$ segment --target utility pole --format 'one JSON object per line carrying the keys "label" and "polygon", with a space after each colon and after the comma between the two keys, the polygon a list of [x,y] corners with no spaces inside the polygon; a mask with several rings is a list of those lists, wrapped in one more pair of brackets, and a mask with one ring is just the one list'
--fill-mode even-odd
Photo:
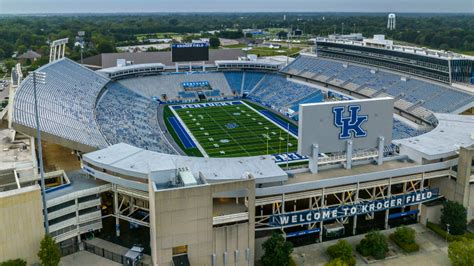
{"label": "utility pole", "polygon": [[33,74],[33,80],[34,98],[35,106],[34,104],[35,114],[36,125],[37,137],[37,144],[39,164],[40,178],[41,188],[43,207],[44,222],[45,228],[45,233],[49,235],[49,226],[46,201],[45,184],[44,171],[43,158],[41,138],[41,135],[39,119],[38,105],[37,88],[37,84],[46,84],[46,73],[42,72],[38,72],[34,71]]}
{"label": "utility pole", "polygon": [[267,130],[266,138],[267,140],[267,156],[269,153],[269,142],[270,136],[269,135],[269,131]]}

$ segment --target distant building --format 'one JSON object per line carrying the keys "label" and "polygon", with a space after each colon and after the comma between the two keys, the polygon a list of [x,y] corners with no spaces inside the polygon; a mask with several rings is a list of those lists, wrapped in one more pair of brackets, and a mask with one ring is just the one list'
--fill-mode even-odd
{"label": "distant building", "polygon": [[146,40],[147,41],[150,43],[170,43],[174,40],[173,39],[169,38],[158,38],[160,39],[155,38],[151,38]]}
{"label": "distant building", "polygon": [[[170,66],[175,64],[171,61],[171,51],[161,51],[159,52],[149,52],[131,53],[127,52],[115,53],[105,53],[86,58],[85,57],[83,61],[84,65],[92,69],[100,69],[104,68],[115,67],[118,59],[124,59],[135,64],[161,63]],[[206,64],[213,64],[217,60],[236,60],[240,56],[244,55],[241,49],[211,49],[209,52],[209,61],[206,62]]]}
{"label": "distant building", "polygon": [[20,55],[18,58],[22,64],[28,61],[29,59],[32,63],[33,62],[40,58],[41,56],[42,55],[30,49],[26,52]]}
{"label": "distant building", "polygon": [[301,29],[297,29],[293,31],[293,37],[301,37],[303,35],[303,31]]}
{"label": "distant building", "polygon": [[266,33],[263,30],[259,29],[243,29],[242,31],[244,35],[251,34],[253,35],[251,36],[263,35]]}
{"label": "distant building", "polygon": [[347,40],[358,41],[362,41],[364,38],[362,34],[363,33],[351,33],[349,34],[344,35],[338,34],[334,34],[328,35],[328,38],[332,40]]}
{"label": "distant building", "polygon": [[396,27],[396,15],[394,13],[390,13],[388,16],[387,28],[390,30],[394,30]]}
{"label": "distant building", "polygon": [[391,49],[392,45],[393,47],[393,42],[394,41],[385,39],[385,35],[374,35],[373,38],[368,38],[363,40],[366,46],[371,47],[382,48]]}
{"label": "distant building", "polygon": [[284,39],[288,38],[288,34],[290,33],[283,31],[281,31],[276,34],[276,35],[278,39]]}

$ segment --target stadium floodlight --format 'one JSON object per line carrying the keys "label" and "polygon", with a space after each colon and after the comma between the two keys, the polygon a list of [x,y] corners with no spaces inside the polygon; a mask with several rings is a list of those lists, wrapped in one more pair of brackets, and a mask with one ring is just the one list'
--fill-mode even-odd
{"label": "stadium floodlight", "polygon": [[286,146],[287,150],[286,153],[286,169],[289,170],[289,137],[290,129],[289,122],[287,122],[287,142]]}
{"label": "stadium floodlight", "polygon": [[36,71],[32,73],[33,80],[34,100],[35,117],[36,123],[37,139],[37,143],[39,164],[40,178],[41,188],[43,207],[44,222],[45,228],[45,233],[49,235],[49,224],[48,219],[46,199],[45,186],[44,172],[43,157],[41,139],[41,135],[39,119],[38,105],[37,88],[37,84],[46,85],[46,73]]}

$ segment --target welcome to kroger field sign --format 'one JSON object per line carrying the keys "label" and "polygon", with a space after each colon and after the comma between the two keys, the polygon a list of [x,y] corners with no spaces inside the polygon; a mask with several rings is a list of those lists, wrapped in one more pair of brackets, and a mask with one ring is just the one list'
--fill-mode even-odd
{"label": "welcome to kroger field sign", "polygon": [[429,189],[419,192],[390,197],[385,199],[355,204],[323,209],[287,213],[270,216],[270,225],[276,227],[301,224],[305,224],[346,217],[376,212],[399,207],[413,205],[432,200],[437,198],[439,193],[438,187],[433,189]]}

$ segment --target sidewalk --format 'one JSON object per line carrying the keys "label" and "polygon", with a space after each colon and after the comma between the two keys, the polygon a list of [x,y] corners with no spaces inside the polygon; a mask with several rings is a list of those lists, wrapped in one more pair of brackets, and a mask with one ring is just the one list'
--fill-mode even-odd
{"label": "sidewalk", "polygon": [[[85,242],[97,248],[105,250],[113,253],[120,256],[124,256],[127,252],[130,249],[116,244],[96,237],[90,240],[86,240]],[[150,265],[152,264],[152,261],[151,256],[147,255],[148,254],[143,254],[143,256],[141,260],[141,262],[145,264]]]}
{"label": "sidewalk", "polygon": [[[389,241],[390,248],[396,250],[398,256],[392,259],[388,259],[380,262],[369,264],[375,266],[383,265],[398,266],[396,265],[404,266],[412,264],[419,265],[450,265],[447,249],[447,245],[446,241],[420,224],[417,224],[409,226],[417,231],[416,240],[420,247],[420,251],[407,255],[399,248],[393,242]],[[324,242],[320,244],[316,244],[294,248],[293,257],[298,265],[310,266],[325,265],[330,259],[326,252],[327,247],[336,243],[339,240],[334,240],[332,241]],[[365,235],[358,235],[353,237],[343,238],[352,245],[357,261],[357,265],[367,265],[362,259],[359,254],[355,252],[355,247]],[[396,230],[394,229],[380,231],[387,236]]]}
{"label": "sidewalk", "polygon": [[83,265],[93,266],[97,265],[104,266],[118,266],[122,265],[120,264],[99,256],[86,251],[79,251],[79,252],[63,257],[62,257],[59,265],[62,266],[85,266]]}

